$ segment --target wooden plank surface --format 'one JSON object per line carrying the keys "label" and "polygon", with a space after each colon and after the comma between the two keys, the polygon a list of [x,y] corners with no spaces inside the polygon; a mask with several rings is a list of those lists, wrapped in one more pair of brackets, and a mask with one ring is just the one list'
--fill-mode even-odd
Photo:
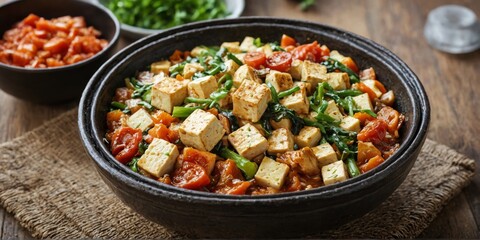
{"label": "wooden plank surface", "polygon": [[[307,20],[327,24],[356,33],[371,39],[391,50],[407,63],[420,78],[425,87],[431,103],[431,122],[428,134],[429,138],[453,148],[480,163],[480,125],[478,121],[480,110],[477,89],[480,82],[480,50],[470,54],[452,55],[436,51],[428,45],[423,36],[423,28],[428,12],[438,6],[446,4],[460,4],[470,8],[480,17],[480,5],[478,0],[432,0],[426,1],[404,0],[400,1],[366,0],[359,1],[341,0],[318,0],[313,8],[305,12],[299,10],[296,0],[247,0],[243,16],[273,16]],[[480,177],[477,173],[473,182],[448,204],[431,225],[420,237],[427,238],[480,238]],[[0,143],[8,141],[27,132],[76,105],[77,101],[52,106],[29,103],[10,96],[0,90]],[[11,214],[0,208],[0,239],[18,238],[23,239],[31,238],[28,232],[20,226]]]}

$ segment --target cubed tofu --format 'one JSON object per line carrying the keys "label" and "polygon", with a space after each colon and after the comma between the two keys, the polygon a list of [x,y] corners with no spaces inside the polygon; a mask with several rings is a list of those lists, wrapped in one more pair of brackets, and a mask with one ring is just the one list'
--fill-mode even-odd
{"label": "cubed tofu", "polygon": [[322,135],[320,129],[310,126],[304,126],[306,127],[302,128],[297,136],[295,136],[295,142],[298,146],[302,148],[305,147],[311,147],[316,146],[321,139]]}
{"label": "cubed tofu", "polygon": [[183,70],[183,77],[186,79],[191,79],[193,75],[197,72],[201,72],[204,71],[204,67],[201,65],[197,63],[186,63]]}
{"label": "cubed tofu", "polygon": [[361,82],[366,85],[369,89],[370,88],[377,98],[380,98],[382,95],[383,94],[376,85],[375,80],[373,80],[367,79],[369,80],[365,80]]}
{"label": "cubed tofu", "polygon": [[254,122],[259,121],[262,115],[265,111],[267,107],[268,102],[270,101],[271,97],[270,89],[264,84],[259,84],[255,82],[251,81],[246,81],[233,93],[233,108],[232,113],[238,117],[247,120]]}
{"label": "cubed tofu", "polygon": [[242,42],[241,42],[240,46],[240,50],[244,52],[255,51],[257,48],[254,43],[255,39],[253,37],[247,36],[247,38],[246,36]]}
{"label": "cubed tofu", "polygon": [[332,50],[330,53],[330,56],[329,57],[336,60],[340,62],[342,62],[345,57],[336,50]]}
{"label": "cubed tofu", "polygon": [[289,72],[291,75],[293,79],[300,81],[302,78],[302,72],[303,62],[302,60],[294,59],[292,62],[291,66],[289,70]]}
{"label": "cubed tofu", "polygon": [[245,63],[244,58],[246,54],[247,53],[237,53],[232,55],[236,56],[235,57],[243,63]]}
{"label": "cubed tofu", "polygon": [[158,178],[172,171],[175,162],[179,154],[179,152],[176,145],[162,139],[154,138],[153,140],[145,152],[140,158],[137,163],[139,168],[148,173]]}
{"label": "cubed tofu", "polygon": [[267,43],[268,44],[263,45],[263,46],[259,48],[258,47],[256,51],[261,51],[265,53],[266,57],[270,57],[273,53],[273,51],[271,45]]}
{"label": "cubed tofu", "polygon": [[284,153],[288,151],[293,151],[294,149],[294,137],[290,130],[284,128],[280,128],[273,131],[272,131],[271,135],[268,139],[268,148],[267,152],[272,155],[275,155],[280,153]]}
{"label": "cubed tofu", "polygon": [[129,117],[127,121],[127,125],[132,128],[138,129],[142,130],[142,132],[154,125],[154,123],[150,115],[145,109],[141,108]]}
{"label": "cubed tofu", "polygon": [[309,176],[314,176],[320,174],[320,168],[318,167],[318,163],[316,158],[311,148],[306,147],[296,151],[290,151],[286,152],[278,157],[277,161],[284,163],[290,166],[290,168],[294,170]]}
{"label": "cubed tofu", "polygon": [[271,118],[270,123],[274,130],[275,129],[285,128],[286,129],[291,130],[292,124],[291,120],[287,118],[283,118],[278,122],[272,119]]}
{"label": "cubed tofu", "polygon": [[167,112],[171,114],[174,106],[182,104],[184,100],[188,94],[187,88],[188,80],[180,81],[174,78],[166,77],[152,87],[152,94],[151,105],[159,109]]}
{"label": "cubed tofu", "polygon": [[239,66],[235,61],[228,59],[230,60],[226,60],[224,64],[225,64],[225,73],[231,75],[229,76],[234,76],[235,72],[238,70]]}
{"label": "cubed tofu", "polygon": [[215,77],[213,76],[207,76],[199,78],[198,78],[188,83],[188,92],[189,96],[197,98],[202,98],[204,99],[209,98],[211,93],[218,89],[217,81]]}
{"label": "cubed tofu", "polygon": [[334,72],[330,73],[327,73],[327,83],[335,90],[343,90],[349,88],[350,88],[350,79],[347,73],[341,72]]}
{"label": "cubed tofu", "polygon": [[348,131],[359,132],[360,130],[360,122],[357,118],[349,116],[347,116],[343,118],[339,126],[344,129]]}
{"label": "cubed tofu", "polygon": [[265,137],[266,135],[264,130],[261,124],[262,123],[255,123],[248,120],[243,119],[239,118],[237,118],[237,122],[239,127],[241,127],[247,124],[251,124],[252,125]]}
{"label": "cubed tofu", "polygon": [[207,48],[203,46],[198,46],[194,48],[193,48],[190,53],[191,56],[196,57],[197,57],[207,52],[208,52]]}
{"label": "cubed tofu", "polygon": [[182,124],[179,129],[180,139],[184,145],[195,148],[199,150],[206,151],[211,151],[216,144],[221,140],[225,132],[225,130],[219,120],[212,114],[201,109],[197,109],[188,117],[185,120]]}
{"label": "cubed tofu", "polygon": [[245,64],[241,66],[240,66],[234,74],[233,77],[233,85],[238,88],[243,82],[244,81],[252,81],[258,83],[262,83],[261,79],[255,73],[253,68]]}
{"label": "cubed tofu", "polygon": [[251,159],[259,155],[264,153],[268,148],[268,142],[266,138],[262,136],[260,132],[251,124],[246,124],[235,131],[228,135],[228,139],[230,143],[240,155],[248,159]]}
{"label": "cubed tofu", "polygon": [[324,113],[330,116],[336,120],[337,121],[341,121],[343,118],[343,116],[335,102],[336,101],[330,100],[328,103],[327,108],[326,108]]}
{"label": "cubed tofu", "polygon": [[361,110],[369,110],[373,111],[373,107],[371,102],[367,93],[363,93],[363,94],[353,97],[353,100],[357,108]]}
{"label": "cubed tofu", "polygon": [[289,109],[293,110],[294,111],[299,114],[308,114],[309,112],[309,101],[307,97],[307,90],[306,85],[302,84],[297,84],[300,88],[300,90],[295,92],[292,94],[280,100],[280,103]]}
{"label": "cubed tofu", "polygon": [[310,83],[311,85],[316,87],[319,83],[328,81],[327,80],[327,71],[326,67],[318,63],[312,62],[307,60],[303,62],[302,67],[302,72],[301,81]]}
{"label": "cubed tofu", "polygon": [[160,74],[158,73],[162,72],[166,75],[169,75],[169,69],[171,66],[171,65],[170,61],[166,60],[161,60],[163,61],[160,61],[152,63],[150,67],[150,71],[155,74]]}
{"label": "cubed tofu", "polygon": [[293,82],[292,77],[290,74],[277,71],[273,70],[272,70],[266,75],[265,82],[266,83],[270,83],[275,89],[278,92],[284,91],[289,89],[293,87]]}
{"label": "cubed tofu", "polygon": [[260,165],[256,174],[255,175],[255,179],[258,184],[265,187],[271,187],[278,190],[282,187],[289,172],[289,166],[286,164],[274,161],[272,158],[264,157]]}
{"label": "cubed tofu", "polygon": [[317,159],[319,168],[332,163],[338,160],[337,154],[336,153],[332,146],[328,143],[324,143],[319,145],[312,148],[313,151]]}
{"label": "cubed tofu", "polygon": [[348,179],[348,174],[347,169],[345,164],[340,160],[322,167],[322,178],[323,180],[325,185],[330,185],[335,183],[344,181]]}
{"label": "cubed tofu", "polygon": [[241,52],[240,47],[240,43],[238,42],[223,42],[220,47],[226,48],[230,53],[239,53]]}

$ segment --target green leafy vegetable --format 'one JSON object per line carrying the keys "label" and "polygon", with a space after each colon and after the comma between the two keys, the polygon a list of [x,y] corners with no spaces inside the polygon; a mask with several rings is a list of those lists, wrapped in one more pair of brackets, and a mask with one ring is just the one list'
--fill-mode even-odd
{"label": "green leafy vegetable", "polygon": [[327,67],[327,71],[329,72],[333,72],[336,70],[338,70],[347,73],[349,76],[351,83],[356,83],[360,82],[359,76],[353,71],[349,68],[340,62],[335,59],[331,58],[328,58],[327,60],[321,63],[323,65]]}

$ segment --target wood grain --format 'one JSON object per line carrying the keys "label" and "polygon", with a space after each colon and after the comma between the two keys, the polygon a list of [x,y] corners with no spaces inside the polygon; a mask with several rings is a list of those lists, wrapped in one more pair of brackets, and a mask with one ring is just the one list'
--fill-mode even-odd
{"label": "wood grain", "polygon": [[[480,114],[478,87],[480,71],[480,50],[470,54],[452,55],[440,52],[430,47],[423,36],[423,28],[428,12],[438,6],[446,4],[460,4],[470,8],[480,17],[480,5],[477,0],[435,0],[425,1],[405,0],[401,1],[365,0],[360,1],[338,0],[318,0],[313,8],[305,12],[299,10],[297,0],[247,0],[243,16],[273,16],[306,20],[331,25],[369,38],[388,48],[406,62],[420,78],[428,94],[431,105],[431,120],[428,138],[451,147],[480,163],[480,125],[478,121]],[[450,202],[420,237],[425,238],[480,238],[480,177],[477,173],[472,183]],[[0,91],[0,142],[8,141],[40,125],[44,122],[76,106],[77,101],[53,106],[33,104],[16,99]],[[9,213],[0,208],[0,239],[18,238],[23,239],[31,238],[27,231],[21,227]]]}

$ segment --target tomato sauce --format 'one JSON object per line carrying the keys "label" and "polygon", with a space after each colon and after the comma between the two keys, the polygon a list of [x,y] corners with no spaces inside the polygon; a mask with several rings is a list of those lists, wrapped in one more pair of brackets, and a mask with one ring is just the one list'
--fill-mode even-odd
{"label": "tomato sauce", "polygon": [[65,16],[48,20],[34,14],[30,14],[11,29],[5,32],[1,41],[0,39],[0,62],[10,65],[29,68],[45,68],[58,67],[73,64],[89,58],[101,51],[108,45],[108,41],[104,39],[100,39],[101,32],[92,27],[87,26],[84,18],[80,16],[75,17]]}

